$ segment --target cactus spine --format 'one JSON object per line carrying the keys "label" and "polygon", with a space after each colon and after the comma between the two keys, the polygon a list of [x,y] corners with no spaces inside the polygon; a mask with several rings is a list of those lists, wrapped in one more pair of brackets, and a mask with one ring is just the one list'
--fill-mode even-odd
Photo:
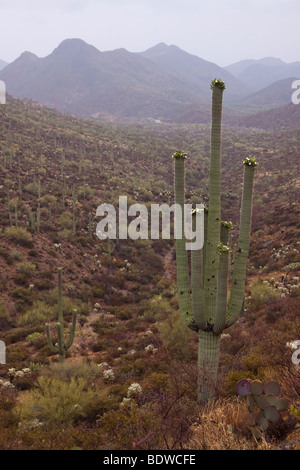
{"label": "cactus spine", "polygon": [[[192,250],[191,257],[191,278],[192,300],[190,294],[188,255],[185,246],[185,236],[176,239],[177,282],[178,294],[178,301],[181,314],[187,326],[198,333],[199,337],[198,362],[198,401],[204,402],[213,397],[215,392],[218,370],[220,336],[224,329],[232,325],[237,319],[243,308],[247,258],[249,249],[254,171],[256,164],[255,158],[247,157],[244,161],[244,182],[240,222],[240,231],[238,244],[234,257],[234,267],[230,297],[227,301],[227,292],[230,250],[228,244],[228,235],[231,228],[231,223],[221,221],[221,130],[223,92],[225,88],[224,82],[220,80],[213,80],[211,86],[212,94],[211,154],[209,184],[209,209],[205,212],[204,223],[204,247],[199,250]],[[186,153],[177,151],[173,156],[175,164],[175,190],[176,204],[180,204],[182,216],[181,224],[184,224],[185,165]]]}
{"label": "cactus spine", "polygon": [[65,358],[66,351],[72,346],[75,334],[76,320],[77,314],[74,309],[72,321],[70,328],[69,338],[67,342],[65,342],[64,333],[63,306],[62,308],[62,292],[61,273],[62,269],[58,267],[58,321],[56,325],[57,327],[57,345],[54,345],[51,339],[50,334],[50,325],[46,323],[46,333],[48,344],[52,352],[59,354],[59,362],[64,362]]}

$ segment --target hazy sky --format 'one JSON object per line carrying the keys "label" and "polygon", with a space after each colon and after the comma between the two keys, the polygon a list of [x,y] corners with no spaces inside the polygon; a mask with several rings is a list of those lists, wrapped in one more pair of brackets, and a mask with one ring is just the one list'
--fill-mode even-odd
{"label": "hazy sky", "polygon": [[188,52],[222,66],[244,59],[258,59],[268,56],[278,57],[287,62],[300,61],[300,0],[111,0],[0,0],[0,59],[10,62],[14,60],[25,50],[32,52],[41,57],[48,56],[65,38],[80,38],[102,51],[112,50],[123,47],[132,52],[142,51],[160,42],[176,45]]}

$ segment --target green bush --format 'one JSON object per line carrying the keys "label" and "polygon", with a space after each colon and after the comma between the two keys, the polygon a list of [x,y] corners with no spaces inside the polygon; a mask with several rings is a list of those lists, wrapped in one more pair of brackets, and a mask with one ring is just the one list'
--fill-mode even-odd
{"label": "green bush", "polygon": [[77,379],[81,378],[85,380],[88,384],[92,382],[97,378],[102,376],[102,370],[96,363],[84,361],[76,362],[55,363],[51,364],[48,368],[43,371],[43,375],[46,377],[50,377],[66,382],[70,382],[72,378]]}
{"label": "green bush", "polygon": [[38,300],[39,301],[34,301],[33,305],[23,314],[19,317],[17,322],[18,326],[25,326],[30,325],[35,326],[44,324],[56,318],[56,310],[53,306],[49,306],[49,305],[42,301]]}
{"label": "green bush", "polygon": [[16,269],[18,273],[28,276],[29,276],[35,271],[36,267],[36,265],[30,262],[19,262]]}
{"label": "green bush", "polygon": [[259,280],[252,285],[251,290],[251,303],[254,307],[258,308],[268,303],[273,302],[280,298],[280,293],[267,284],[265,284],[260,280]]}
{"label": "green bush", "polygon": [[7,227],[4,232],[7,237],[12,241],[18,244],[28,247],[32,247],[33,245],[33,241],[31,233],[30,233],[23,227],[17,227],[11,226],[13,227]]}
{"label": "green bush", "polygon": [[56,220],[57,225],[63,229],[68,229],[72,227],[72,219],[71,215],[67,212],[63,212]]}
{"label": "green bush", "polygon": [[3,329],[10,324],[11,320],[11,317],[9,312],[2,298],[0,296],[0,329]]}
{"label": "green bush", "polygon": [[16,287],[12,292],[12,296],[16,299],[15,304],[16,307],[19,312],[24,311],[25,308],[32,304],[33,297],[33,293],[31,289],[27,289],[24,287]]}
{"label": "green bush", "polygon": [[47,426],[59,426],[63,424],[70,425],[84,415],[84,408],[95,396],[96,392],[91,389],[86,387],[86,381],[81,378],[71,378],[70,382],[62,381],[56,378],[46,377],[42,376],[37,380],[36,387],[23,393],[21,397],[21,405],[16,407],[16,412],[20,417],[20,422],[27,422],[36,419],[42,423],[47,423]]}

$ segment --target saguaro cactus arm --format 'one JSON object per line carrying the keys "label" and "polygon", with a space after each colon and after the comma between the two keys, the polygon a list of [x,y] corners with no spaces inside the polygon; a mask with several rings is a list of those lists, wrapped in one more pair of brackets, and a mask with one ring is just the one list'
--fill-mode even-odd
{"label": "saguaro cactus arm", "polygon": [[176,240],[176,254],[177,274],[178,296],[179,309],[184,320],[187,326],[193,330],[197,331],[198,329],[193,316],[192,305],[190,293],[190,287],[188,261],[188,256],[185,245],[186,241],[183,228],[184,226],[184,206],[185,184],[185,171],[184,162],[186,158],[186,152],[175,152],[173,156],[175,163],[175,190],[176,204],[180,209],[179,213],[176,214],[175,226]]}
{"label": "saguaro cactus arm", "polygon": [[69,339],[65,345],[66,350],[70,348],[72,346],[75,335],[75,331],[76,325],[77,314],[76,310],[74,310],[72,318],[72,323],[70,327]]}
{"label": "saguaro cactus arm", "polygon": [[244,161],[244,181],[240,223],[240,230],[238,244],[234,257],[234,269],[232,279],[232,286],[228,306],[226,324],[226,328],[232,325],[237,319],[241,312],[244,298],[244,294],[246,275],[246,268],[248,255],[249,251],[252,208],[254,173],[257,163],[254,157],[247,157]]}
{"label": "saguaro cactus arm", "polygon": [[58,349],[53,343],[51,339],[50,332],[50,325],[48,324],[45,325],[46,331],[46,335],[47,341],[51,351],[52,352],[57,354],[58,353]]}
{"label": "saguaro cactus arm", "polygon": [[[203,283],[204,279],[204,273],[203,264],[204,260],[205,240],[204,241],[204,246],[199,249],[193,249],[191,252],[191,274],[192,296],[192,307],[194,319],[198,328],[205,330],[207,326],[205,316],[205,308],[204,285]],[[193,222],[193,231],[196,232],[196,224],[197,210],[193,210],[193,214],[192,218]],[[205,216],[204,218],[204,224],[205,222]]]}
{"label": "saguaro cactus arm", "polygon": [[223,330],[225,326],[227,309],[227,289],[229,273],[229,260],[231,251],[228,244],[229,232],[232,228],[231,222],[221,222],[221,241],[218,247],[219,254],[219,258],[218,281],[217,288],[216,311],[214,321],[213,332],[216,334],[220,334]]}

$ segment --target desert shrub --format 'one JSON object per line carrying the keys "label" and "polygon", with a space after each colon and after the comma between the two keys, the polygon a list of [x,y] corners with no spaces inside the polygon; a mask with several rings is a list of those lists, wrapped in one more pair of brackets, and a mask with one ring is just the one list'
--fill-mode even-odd
{"label": "desert shrub", "polygon": [[134,442],[142,441],[147,435],[151,434],[143,446],[144,449],[149,449],[153,448],[160,449],[164,446],[160,430],[160,419],[155,410],[148,409],[146,406],[141,408],[133,405],[133,407],[129,401],[129,404],[122,407],[118,410],[111,410],[104,414],[99,420],[99,425],[106,436],[107,444],[120,450],[124,449],[132,449]]}
{"label": "desert shrub", "polygon": [[46,206],[52,205],[53,207],[57,200],[57,199],[54,195],[46,194],[38,199],[38,203],[40,203],[41,207]]}
{"label": "desert shrub", "polygon": [[17,327],[18,328],[13,328],[5,333],[5,341],[8,343],[16,343],[23,340],[32,332],[31,328]]}
{"label": "desert shrub", "polygon": [[124,376],[125,377],[139,377],[143,376],[144,372],[147,370],[148,366],[143,358],[136,358],[133,356],[124,356],[124,361],[126,358],[129,362],[124,362],[120,367],[120,374]]}
{"label": "desert shrub", "polygon": [[150,300],[146,300],[141,302],[140,307],[140,315],[141,319],[146,321],[153,322],[164,319],[168,316],[173,314],[174,310],[169,301],[165,298],[161,297],[161,295],[157,295]]}
{"label": "desert shrub", "polygon": [[[15,391],[9,390],[5,390],[1,387],[0,394],[0,415],[1,431],[0,436],[2,435],[2,431],[4,428],[6,429],[12,426],[17,426],[17,418],[13,411],[15,404]],[[0,438],[0,444],[1,442],[1,436]]]}
{"label": "desert shrub", "polygon": [[8,265],[12,265],[14,260],[14,259],[10,253],[9,254],[8,250],[3,247],[0,247],[0,256],[2,256],[4,260],[5,260]]}
{"label": "desert shrub", "polygon": [[21,253],[17,251],[11,253],[12,258],[19,261],[19,262],[23,261],[23,257],[22,253]]}
{"label": "desert shrub", "polygon": [[179,359],[183,359],[188,361],[196,359],[196,351],[191,346],[191,342],[195,334],[188,328],[184,324],[182,319],[178,312],[172,314],[163,321],[159,326],[159,335],[164,345],[174,356]]}
{"label": "desert shrub", "polygon": [[93,196],[95,191],[89,186],[85,184],[86,185],[83,185],[79,186],[78,191],[78,198],[81,199],[91,199]]}
{"label": "desert shrub", "polygon": [[21,287],[17,287],[13,290],[11,295],[16,299],[16,300],[15,304],[18,311],[21,311],[29,305],[31,305],[33,298],[33,293],[31,289],[29,289],[19,286]]}
{"label": "desert shrub", "polygon": [[34,183],[28,183],[24,188],[25,191],[30,193],[31,194],[37,194],[38,192],[38,183],[36,182],[32,182]]}
{"label": "desert shrub", "polygon": [[52,281],[49,278],[41,277],[35,280],[35,287],[39,290],[47,290],[51,289],[53,285]]}
{"label": "desert shrub", "polygon": [[56,220],[57,225],[63,229],[67,229],[72,227],[72,219],[71,215],[67,212],[63,212]]}
{"label": "desert shrub", "polygon": [[7,237],[12,241],[18,244],[28,247],[32,247],[33,245],[33,241],[31,233],[27,231],[24,227],[17,227],[11,226],[13,227],[7,227],[4,232]]}
{"label": "desert shrub", "polygon": [[153,249],[149,248],[148,250],[142,253],[141,254],[138,259],[138,263],[145,269],[145,264],[147,268],[148,269],[149,269],[151,273],[156,274],[162,272],[163,268],[163,262],[161,257],[155,253]]}
{"label": "desert shrub", "polygon": [[266,355],[264,353],[263,355],[263,350],[261,351],[259,347],[256,347],[251,350],[247,355],[242,358],[241,363],[242,367],[246,370],[250,371],[257,376],[263,377],[263,371],[266,365],[267,361]]}
{"label": "desert shrub", "polygon": [[94,331],[95,332],[102,337],[106,335],[110,335],[110,333],[114,333],[114,329],[118,322],[115,320],[111,321],[101,318],[99,318],[91,324]]}
{"label": "desert shrub", "polygon": [[144,394],[148,395],[150,397],[154,395],[160,394],[165,391],[169,389],[170,384],[169,383],[169,379],[170,379],[168,374],[161,372],[154,372],[147,376],[143,384],[143,386]]}
{"label": "desert shrub", "polygon": [[19,317],[17,322],[18,326],[25,326],[29,325],[34,326],[43,324],[54,319],[56,314],[56,311],[54,307],[49,305],[42,301],[38,300],[33,303],[34,304]]}
{"label": "desert shrub", "polygon": [[4,330],[4,329],[8,328],[11,323],[11,317],[9,312],[2,298],[0,296],[0,330]]}
{"label": "desert shrub", "polygon": [[101,369],[96,363],[84,361],[72,363],[64,362],[66,363],[55,363],[51,364],[48,368],[43,370],[43,376],[53,378],[66,382],[70,382],[72,378],[77,379],[84,379],[87,383],[91,383],[94,380],[102,375]]}
{"label": "desert shrub", "polygon": [[91,344],[90,349],[94,352],[106,351],[111,346],[111,342],[107,339],[103,338],[104,339],[99,339]]}
{"label": "desert shrub", "polygon": [[58,241],[66,240],[67,241],[71,241],[74,236],[73,230],[65,228],[64,229],[58,232],[57,235]]}
{"label": "desert shrub", "polygon": [[113,307],[110,309],[111,311],[118,319],[123,320],[128,320],[132,318],[133,317],[133,313],[131,309],[127,307],[123,307],[121,306],[119,307]]}
{"label": "desert shrub", "polygon": [[[49,305],[53,307],[57,308],[58,294],[58,290],[56,286],[55,288],[49,291],[42,294],[43,300]],[[78,312],[78,308],[73,300],[68,297],[64,295],[62,297],[62,303],[63,311],[65,316],[72,315],[73,310],[76,308]],[[82,310],[80,310],[80,313],[82,313]]]}
{"label": "desert shrub", "polygon": [[26,276],[30,276],[35,270],[36,269],[36,265],[34,263],[28,262],[20,262],[19,264],[18,262],[17,269],[16,267],[17,272]]}
{"label": "desert shrub", "polygon": [[123,288],[125,281],[124,275],[120,274],[116,274],[114,275],[109,275],[107,279],[108,284],[116,288]]}
{"label": "desert shrub", "polygon": [[100,282],[93,286],[91,292],[93,297],[98,298],[103,298],[105,294],[106,290],[106,289],[105,285]]}
{"label": "desert shrub", "polygon": [[16,407],[16,412],[20,417],[21,423],[35,419],[42,423],[46,422],[48,426],[58,426],[62,424],[72,424],[77,420],[84,415],[84,408],[89,401],[95,396],[95,392],[91,389],[86,387],[86,381],[81,378],[76,379],[72,377],[70,382],[62,381],[56,378],[41,376],[38,379],[35,387],[29,391],[24,392],[21,397],[21,404]]}
{"label": "desert shrub", "polygon": [[36,339],[38,339],[41,335],[41,333],[34,331],[36,332],[34,332],[30,334],[26,337],[26,340],[31,343],[34,343]]}
{"label": "desert shrub", "polygon": [[94,422],[98,420],[102,416],[106,413],[110,411],[119,409],[120,403],[119,397],[111,393],[110,388],[106,387],[105,389],[99,388],[97,392],[93,398],[88,402],[84,408],[84,422]]}
{"label": "desert shrub", "polygon": [[251,305],[257,308],[261,307],[266,304],[271,302],[275,302],[280,297],[280,293],[267,284],[265,284],[260,280],[256,282],[251,286]]}
{"label": "desert shrub", "polygon": [[19,367],[21,363],[28,360],[30,354],[25,345],[21,344],[12,344],[7,347],[6,352],[6,356],[7,364],[18,364]]}

